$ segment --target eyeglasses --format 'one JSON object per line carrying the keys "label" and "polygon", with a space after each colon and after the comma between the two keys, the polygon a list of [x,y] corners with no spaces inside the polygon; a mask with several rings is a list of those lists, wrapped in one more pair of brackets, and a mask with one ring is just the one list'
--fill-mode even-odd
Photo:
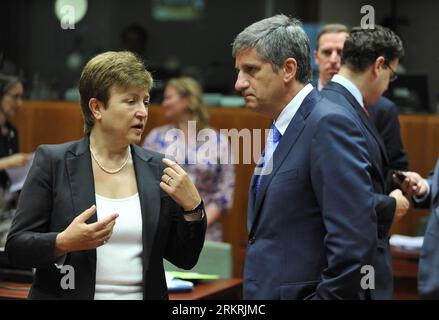
{"label": "eyeglasses", "polygon": [[386,63],[385,65],[389,68],[392,74],[390,78],[390,82],[391,82],[395,81],[398,77],[398,76],[391,66],[390,65]]}

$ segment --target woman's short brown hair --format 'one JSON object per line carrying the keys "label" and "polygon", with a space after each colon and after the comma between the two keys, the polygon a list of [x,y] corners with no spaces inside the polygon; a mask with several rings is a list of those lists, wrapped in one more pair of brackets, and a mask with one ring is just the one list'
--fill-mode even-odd
{"label": "woman's short brown hair", "polygon": [[88,62],[82,71],[79,83],[79,89],[81,100],[81,106],[84,118],[84,133],[89,134],[94,125],[94,118],[89,107],[89,102],[91,98],[95,98],[102,102],[106,109],[109,98],[109,91],[112,86],[115,86],[123,88],[134,87],[150,91],[153,85],[153,80],[151,74],[146,69],[144,64],[140,58],[133,53],[128,51],[115,52],[111,51],[97,55]]}

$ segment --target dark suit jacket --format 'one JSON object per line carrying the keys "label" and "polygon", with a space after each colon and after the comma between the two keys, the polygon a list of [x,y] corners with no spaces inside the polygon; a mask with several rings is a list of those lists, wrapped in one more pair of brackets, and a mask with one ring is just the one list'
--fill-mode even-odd
{"label": "dark suit jacket", "polygon": [[403,146],[401,138],[397,107],[394,103],[385,97],[380,97],[375,104],[368,107],[368,111],[371,117],[371,119],[378,131],[383,141],[387,151],[388,159],[388,165],[386,169],[386,176],[387,192],[390,192],[399,186],[393,182],[392,174],[394,170],[398,170],[407,171],[409,167],[408,163],[408,159]]}
{"label": "dark suit jacket", "polygon": [[393,277],[391,259],[390,246],[388,241],[390,228],[392,224],[396,205],[396,202],[394,198],[387,196],[386,175],[386,170],[388,163],[387,152],[384,143],[374,125],[366,115],[362,108],[351,93],[345,88],[337,83],[330,81],[321,92],[321,94],[336,104],[343,107],[354,115],[358,124],[362,127],[362,132],[367,142],[368,150],[370,162],[371,166],[367,168],[373,181],[374,195],[378,224],[378,244],[373,265],[375,269],[375,289],[370,292],[373,299],[393,299]]}
{"label": "dark suit jacket", "polygon": [[427,199],[418,206],[428,208],[432,209],[428,222],[420,257],[419,268],[419,277],[418,286],[419,294],[422,299],[439,299],[439,161],[437,161],[434,173],[429,176],[428,181],[430,188],[430,193]]}
{"label": "dark suit jacket", "polygon": [[[88,136],[80,140],[59,145],[43,145],[38,148],[30,171],[21,194],[17,212],[7,239],[6,248],[9,259],[14,265],[37,268],[29,297],[33,299],[93,299],[95,290],[96,262],[96,250],[79,251],[68,253],[65,264],[73,266],[75,273],[75,290],[63,290],[60,286],[61,279],[64,275],[55,267],[54,249],[56,235],[67,228],[74,218],[95,203],[95,192]],[[143,277],[144,299],[164,299],[168,298],[163,265],[163,257],[181,268],[189,269],[195,265],[203,245],[206,225],[205,217],[199,222],[188,223],[184,220],[182,210],[159,186],[164,165],[161,160],[163,155],[132,145],[131,149],[135,170],[143,223]],[[96,222],[95,214],[88,222]]]}
{"label": "dark suit jacket", "polygon": [[367,145],[352,115],[344,109],[324,99],[314,89],[305,99],[288,126],[273,155],[273,169],[271,173],[262,177],[258,193],[255,195],[256,174],[252,179],[249,193],[248,216],[249,239],[244,269],[244,299],[356,299],[361,297],[361,267],[371,264],[376,245],[376,219],[371,178],[366,169],[369,165]]}

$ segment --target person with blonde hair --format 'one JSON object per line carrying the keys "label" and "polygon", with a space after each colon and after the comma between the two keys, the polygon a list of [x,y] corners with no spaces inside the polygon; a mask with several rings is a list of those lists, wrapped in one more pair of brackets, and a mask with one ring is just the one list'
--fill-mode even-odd
{"label": "person with blonde hair", "polygon": [[93,57],[83,69],[79,84],[82,110],[85,122],[83,139],[57,145],[43,145],[38,148],[31,168],[21,193],[17,211],[7,239],[6,250],[9,259],[13,265],[36,268],[35,278],[29,295],[30,299],[168,299],[168,294],[163,266],[163,257],[182,268],[189,269],[195,265],[204,243],[206,223],[203,203],[197,190],[186,172],[172,160],[165,159],[164,155],[137,147],[146,124],[150,94],[153,79],[141,60],[132,52],[106,52]]}
{"label": "person with blonde hair", "polygon": [[[223,241],[222,227],[220,221],[221,215],[227,212],[232,207],[235,176],[234,167],[231,161],[231,152],[227,138],[209,127],[208,114],[203,102],[203,93],[201,85],[194,79],[189,77],[171,78],[166,84],[162,106],[164,115],[172,123],[153,129],[146,137],[143,144],[144,148],[153,150],[175,156],[177,160],[192,179],[206,205],[207,225],[206,239],[213,241]],[[208,132],[213,137],[206,141],[197,138],[200,132]],[[175,144],[176,132],[180,133],[181,143]],[[202,151],[211,148],[220,151],[208,153]],[[191,124],[195,126],[195,130],[191,130]],[[227,160],[222,162],[221,157]],[[197,141],[191,144],[190,141]],[[174,144],[177,148],[172,148]]]}

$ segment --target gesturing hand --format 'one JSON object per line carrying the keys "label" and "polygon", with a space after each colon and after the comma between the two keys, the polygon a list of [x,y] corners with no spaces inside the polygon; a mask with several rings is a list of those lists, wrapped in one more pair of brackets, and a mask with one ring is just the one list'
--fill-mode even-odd
{"label": "gesturing hand", "polygon": [[86,221],[96,213],[96,206],[94,205],[84,211],[74,219],[70,225],[63,231],[57,235],[55,249],[55,257],[60,256],[69,252],[92,249],[100,246],[106,243],[110,239],[116,219],[119,215],[115,213],[95,223],[87,224]]}
{"label": "gesturing hand", "polygon": [[160,187],[172,198],[186,211],[189,211],[193,209],[201,202],[201,198],[195,186],[187,174],[178,164],[171,160],[165,158],[162,160],[168,167],[163,170],[163,175],[160,183]]}

